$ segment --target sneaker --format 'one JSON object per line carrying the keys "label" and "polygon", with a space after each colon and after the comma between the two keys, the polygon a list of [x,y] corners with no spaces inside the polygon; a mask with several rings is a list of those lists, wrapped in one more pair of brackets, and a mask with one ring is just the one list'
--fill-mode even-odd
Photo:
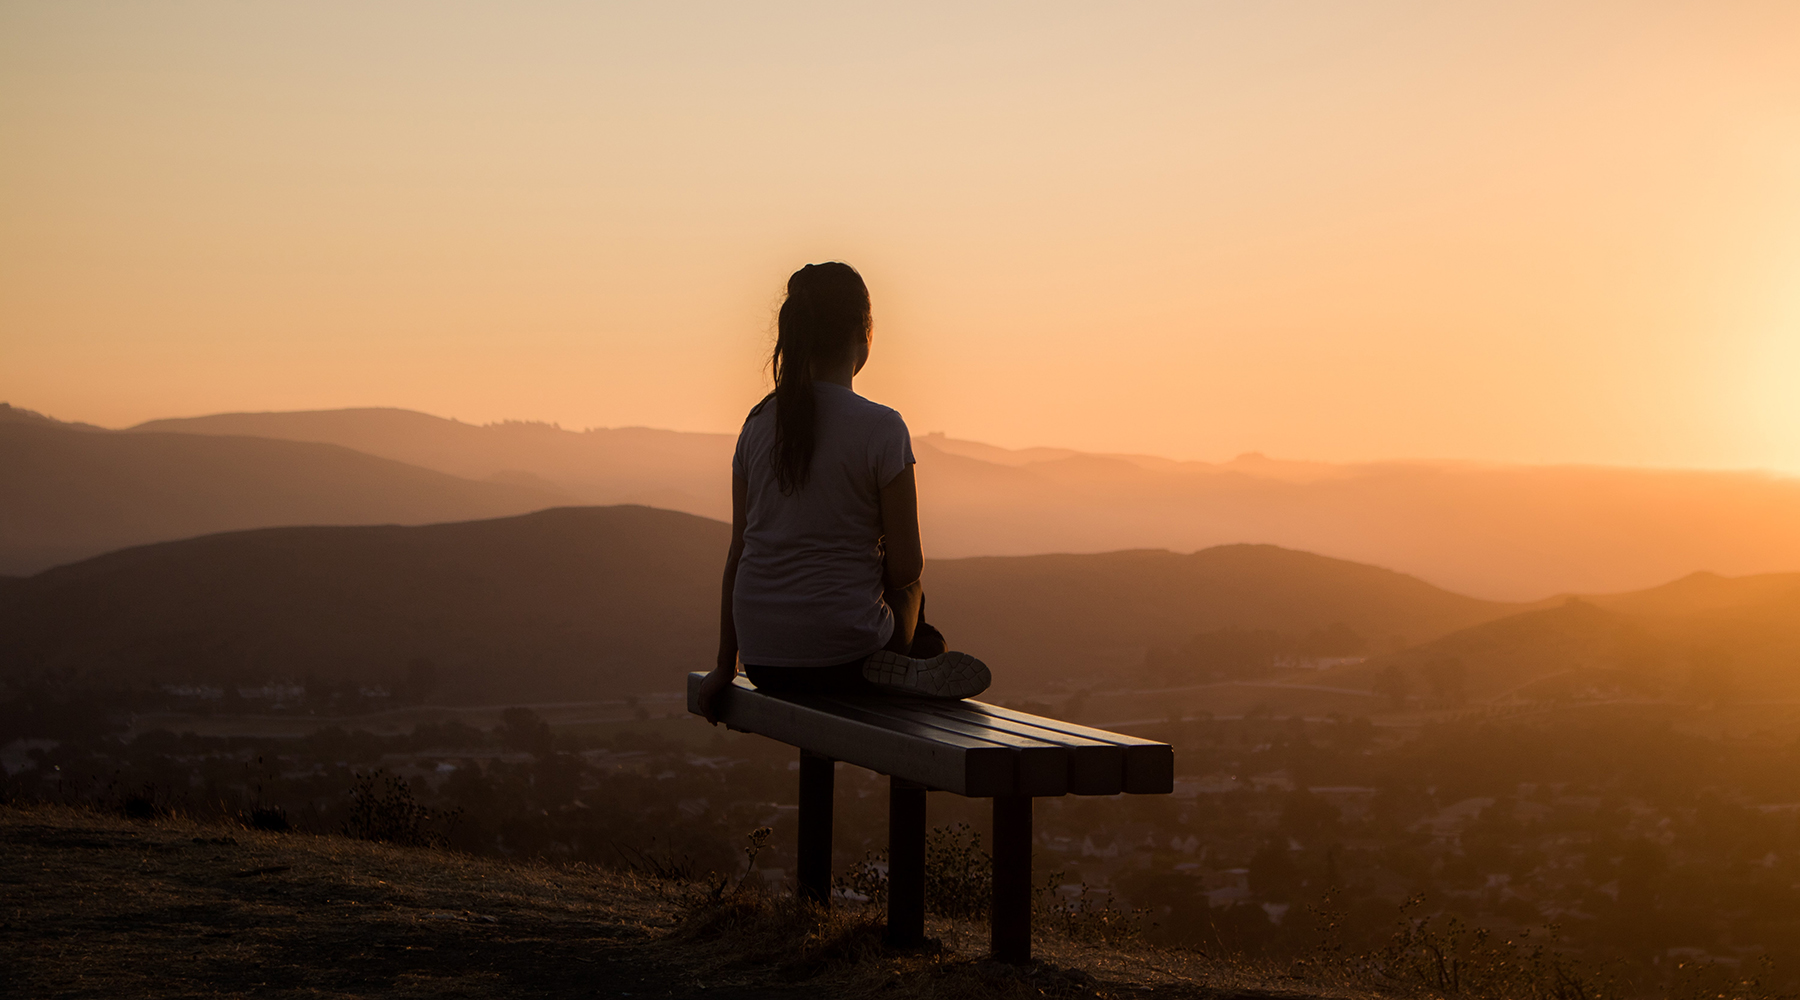
{"label": "sneaker", "polygon": [[987,689],[991,682],[990,671],[982,661],[966,653],[951,651],[927,658],[919,659],[886,650],[869,655],[863,666],[863,676],[873,684],[890,691],[931,698],[956,699],[971,697]]}

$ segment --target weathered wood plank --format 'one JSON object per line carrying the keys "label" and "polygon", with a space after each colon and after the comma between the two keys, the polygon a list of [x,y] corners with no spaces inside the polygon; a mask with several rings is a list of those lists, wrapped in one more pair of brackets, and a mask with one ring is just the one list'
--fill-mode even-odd
{"label": "weathered wood plank", "polygon": [[1058,743],[1069,750],[1067,793],[1081,795],[1116,795],[1124,790],[1126,748],[1120,745],[1054,731],[963,707],[972,703],[965,702],[908,702],[917,711],[953,720],[965,725],[977,725],[984,731],[1007,732],[1021,737]]}
{"label": "weathered wood plank", "polygon": [[[1124,749],[1117,745],[1059,733],[961,708],[962,702],[911,700],[896,703],[893,714],[928,722],[968,735],[996,739],[1018,739],[1059,746],[1066,751],[1064,792],[1054,794],[1104,795],[1118,794],[1123,790]],[[1030,792],[1035,795],[1050,793]]]}
{"label": "weathered wood plank", "polygon": [[972,700],[965,700],[959,704],[966,710],[1025,724],[1052,732],[1114,744],[1123,748],[1125,755],[1123,792],[1133,794],[1170,794],[1173,790],[1173,748],[1168,744],[1084,726],[1051,718],[1032,715]]}
{"label": "weathered wood plank", "polygon": [[[885,717],[852,706],[815,704],[815,697],[760,693],[741,676],[717,708],[720,719],[731,729],[755,733],[836,759],[939,789],[973,797],[1013,794],[1017,785],[1015,749],[995,742],[971,738],[908,720]],[[698,712],[698,687],[705,674],[689,674],[688,710]]]}
{"label": "weathered wood plank", "polygon": [[[772,694],[761,692],[739,677],[721,709],[721,718],[730,728],[762,735],[902,779],[965,795],[1168,794],[1173,788],[1173,749],[1167,744],[1025,713],[973,700],[949,702],[909,698]],[[689,674],[689,711],[697,711],[697,692],[704,673]]]}
{"label": "weathered wood plank", "polygon": [[1070,749],[1060,743],[1024,736],[972,720],[957,719],[920,710],[918,700],[893,698],[860,698],[839,696],[826,699],[829,703],[851,710],[860,709],[886,718],[929,726],[947,733],[989,742],[1010,748],[1016,753],[1016,794],[1035,796],[1062,796],[1069,792]]}

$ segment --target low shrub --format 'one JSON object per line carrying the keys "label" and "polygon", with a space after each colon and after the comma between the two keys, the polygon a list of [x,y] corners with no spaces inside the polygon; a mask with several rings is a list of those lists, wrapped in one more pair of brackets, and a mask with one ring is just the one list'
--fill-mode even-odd
{"label": "low shrub", "polygon": [[438,811],[419,805],[413,797],[409,783],[403,778],[378,769],[372,772],[358,772],[353,774],[349,815],[341,828],[344,835],[352,838],[408,846],[443,846],[446,839],[442,829],[433,830],[433,826],[448,827],[459,817],[460,810]]}

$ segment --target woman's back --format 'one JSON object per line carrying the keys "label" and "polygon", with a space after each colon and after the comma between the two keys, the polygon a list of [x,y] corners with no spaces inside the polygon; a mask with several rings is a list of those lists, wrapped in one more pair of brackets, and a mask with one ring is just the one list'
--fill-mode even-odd
{"label": "woman's back", "polygon": [[746,483],[745,531],[733,602],[742,661],[777,666],[826,666],[861,658],[885,646],[894,631],[893,615],[884,600],[880,491],[914,462],[909,433],[899,413],[832,382],[813,382],[817,434],[805,484],[784,492],[773,462],[777,403],[772,396],[752,411],[741,430],[732,471]]}
{"label": "woman's back", "polygon": [[715,700],[732,687],[740,662],[758,689],[805,693],[868,693],[883,690],[933,698],[967,698],[985,689],[991,677],[985,665],[969,654],[949,650],[941,633],[924,621],[923,558],[910,436],[898,412],[858,396],[851,385],[871,354],[873,322],[867,287],[856,270],[840,262],[807,265],[791,275],[776,319],[777,335],[770,366],[776,389],[746,418],[733,460],[733,534],[722,582],[718,662],[698,690],[699,707],[709,721],[716,721]]}

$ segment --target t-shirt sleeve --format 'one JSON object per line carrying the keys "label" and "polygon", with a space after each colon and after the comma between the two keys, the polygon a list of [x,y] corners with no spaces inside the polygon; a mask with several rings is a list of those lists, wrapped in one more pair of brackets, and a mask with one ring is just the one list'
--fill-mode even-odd
{"label": "t-shirt sleeve", "polygon": [[898,411],[888,410],[877,434],[873,436],[871,462],[878,487],[884,488],[909,467],[916,463],[911,444],[910,433]]}
{"label": "t-shirt sleeve", "polygon": [[749,435],[749,421],[747,420],[741,430],[735,446],[731,467],[734,478],[748,481],[749,477],[746,456],[746,440]]}

